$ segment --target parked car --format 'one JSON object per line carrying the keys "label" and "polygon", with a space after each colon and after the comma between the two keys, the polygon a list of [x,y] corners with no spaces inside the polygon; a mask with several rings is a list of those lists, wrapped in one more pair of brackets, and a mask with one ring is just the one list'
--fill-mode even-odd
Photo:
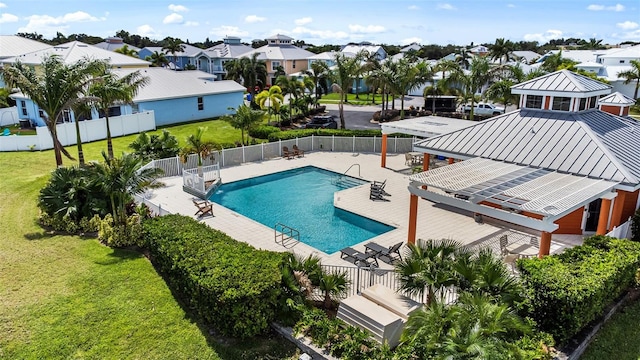
{"label": "parked car", "polygon": [[314,116],[310,122],[306,124],[305,128],[319,128],[338,129],[338,124],[333,115],[317,115],[319,116]]}
{"label": "parked car", "polygon": [[[474,114],[481,115],[495,115],[504,114],[506,110],[502,107],[499,107],[495,105],[487,103],[478,103],[474,105]],[[471,109],[471,105],[464,105],[464,113],[470,113]]]}

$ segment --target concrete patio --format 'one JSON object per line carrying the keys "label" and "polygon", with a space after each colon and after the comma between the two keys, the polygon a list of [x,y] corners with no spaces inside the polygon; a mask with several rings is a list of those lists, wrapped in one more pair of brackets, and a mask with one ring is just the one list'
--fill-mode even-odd
{"label": "concrete patio", "polygon": [[[359,164],[360,174],[356,165],[347,174],[370,181],[388,181],[385,190],[391,194],[388,201],[374,201],[369,199],[369,184],[337,192],[334,196],[334,203],[337,207],[395,227],[396,229],[353,246],[357,250],[364,252],[364,244],[370,240],[384,246],[407,241],[410,193],[407,189],[411,169],[406,166],[404,153],[387,155],[387,168],[380,168],[380,154],[366,153],[310,152],[301,157],[288,160],[282,158],[220,169],[223,183],[230,182],[305,166],[311,165],[343,174],[352,164]],[[526,229],[514,229],[506,224],[491,222],[477,223],[471,213],[421,200],[418,211],[417,239],[452,239],[475,248],[490,247],[499,252],[499,237],[507,234],[511,243],[516,242],[528,243],[530,237],[539,235]],[[221,231],[240,241],[248,243],[257,248],[275,251],[289,251],[302,256],[313,254],[320,257],[324,265],[353,266],[353,264],[340,258],[340,252],[327,254],[300,242],[284,247],[275,241],[274,229],[263,225],[215,203],[213,215],[199,219],[213,228]],[[197,211],[192,202],[193,197],[182,190],[182,177],[171,177],[162,179],[167,186],[147,194],[146,199],[170,212],[191,216]],[[552,235],[551,253],[561,252],[564,248],[580,244],[583,236]],[[380,262],[382,268],[392,268],[386,264]]]}

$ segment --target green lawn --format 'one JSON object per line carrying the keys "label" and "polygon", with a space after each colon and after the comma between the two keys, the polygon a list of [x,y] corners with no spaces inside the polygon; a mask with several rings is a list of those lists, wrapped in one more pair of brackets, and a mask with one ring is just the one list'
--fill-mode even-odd
{"label": "green lawn", "polygon": [[584,360],[609,359],[624,360],[633,360],[640,359],[640,327],[640,299],[624,308],[613,316],[601,329],[581,358]]}
{"label": "green lawn", "polygon": [[[347,103],[353,105],[373,105],[372,102],[373,96],[367,92],[363,94],[359,94],[359,99],[356,99],[356,94],[347,94]],[[325,104],[329,103],[331,104],[338,103],[340,98],[338,93],[331,93],[324,95],[320,98],[319,102]],[[375,104],[382,104],[382,95],[376,94],[375,97]]]}
{"label": "green lawn", "polygon": [[[259,359],[268,354],[277,358],[291,357],[296,351],[292,344],[277,338],[273,339],[268,337],[243,341],[215,338],[175,300],[170,290],[146,258],[137,252],[110,249],[100,244],[94,239],[75,236],[50,235],[37,225],[36,196],[55,166],[53,151],[36,152],[0,152],[0,222],[2,230],[0,241],[0,359],[66,359],[71,358],[114,359]],[[213,141],[224,142],[239,140],[239,132],[220,120],[177,126],[170,129],[182,141],[199,126],[208,126]],[[106,140],[84,145],[86,159],[101,159],[100,152],[106,148]],[[115,154],[128,151],[127,146],[136,135],[114,139]],[[75,155],[76,146],[67,148]],[[72,161],[65,159],[65,165],[74,165]]]}

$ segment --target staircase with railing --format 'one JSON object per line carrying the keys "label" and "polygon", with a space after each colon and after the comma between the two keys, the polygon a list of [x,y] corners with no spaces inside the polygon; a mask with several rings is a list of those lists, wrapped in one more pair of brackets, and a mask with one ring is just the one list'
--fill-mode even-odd
{"label": "staircase with railing", "polygon": [[[360,164],[355,163],[350,166],[347,170],[333,179],[333,184],[343,189],[345,189],[361,185],[365,183],[365,181],[361,179],[360,168]],[[346,174],[354,167],[357,167],[358,171],[358,175],[357,178]]]}
{"label": "staircase with railing", "polygon": [[294,246],[300,242],[300,235],[298,230],[290,227],[281,223],[277,223],[274,227],[275,239],[275,243],[279,244],[288,249]]}

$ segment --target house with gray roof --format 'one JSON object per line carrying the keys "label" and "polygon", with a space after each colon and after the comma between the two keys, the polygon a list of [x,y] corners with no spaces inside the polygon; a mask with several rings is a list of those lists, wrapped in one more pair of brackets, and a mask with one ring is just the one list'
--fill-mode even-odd
{"label": "house with gray roof", "polygon": [[41,42],[14,35],[0,35],[0,59],[12,58],[22,54],[34,52],[51,48],[52,46]]}
{"label": "house with gray roof", "polygon": [[208,56],[210,60],[209,67],[206,71],[215,75],[216,80],[223,80],[226,73],[223,65],[228,61],[240,58],[245,54],[253,50],[252,46],[244,45],[239,37],[228,36],[224,38],[222,43],[211,47],[205,50],[205,52]]}
{"label": "house with gray roof", "polygon": [[126,45],[130,49],[139,52],[140,48],[124,43],[123,39],[119,37],[106,37],[103,42],[98,43],[94,45],[99,48],[110,51],[115,51],[125,46]]}
{"label": "house with gray roof", "polygon": [[364,51],[371,55],[374,55],[379,61],[383,60],[387,58],[387,53],[382,46],[376,45],[371,44],[373,43],[367,42],[362,42],[357,44],[348,44],[342,47],[340,51],[344,53],[350,53],[357,54]]}
{"label": "house with gray roof", "polygon": [[280,66],[287,75],[293,74],[308,69],[308,57],[316,55],[311,52],[293,45],[293,38],[284,35],[278,34],[267,39],[267,45],[252,50],[241,56],[251,57],[255,53],[259,54],[258,59],[266,61],[267,71],[267,85],[273,85],[275,82],[275,73]]}
{"label": "house with gray roof", "polygon": [[415,234],[418,199],[422,198],[490,219],[528,229],[533,233],[540,234],[539,256],[548,255],[553,234],[605,234],[625,222],[640,206],[640,153],[633,144],[640,144],[640,124],[625,115],[633,101],[621,94],[611,94],[611,86],[566,70],[562,70],[513,86],[512,92],[520,95],[519,109],[463,128],[416,142],[412,149],[428,155],[450,158],[449,165],[429,170],[429,162],[425,161],[424,171],[410,176],[410,220],[408,242],[415,242]]}
{"label": "house with gray roof", "polygon": [[144,59],[156,52],[164,54],[170,63],[168,68],[175,70],[183,70],[191,65],[196,68],[195,69],[211,73],[210,67],[211,65],[210,58],[204,49],[199,48],[185,43],[182,44],[183,50],[174,54],[161,47],[146,47],[139,50],[138,55],[140,59]]}

